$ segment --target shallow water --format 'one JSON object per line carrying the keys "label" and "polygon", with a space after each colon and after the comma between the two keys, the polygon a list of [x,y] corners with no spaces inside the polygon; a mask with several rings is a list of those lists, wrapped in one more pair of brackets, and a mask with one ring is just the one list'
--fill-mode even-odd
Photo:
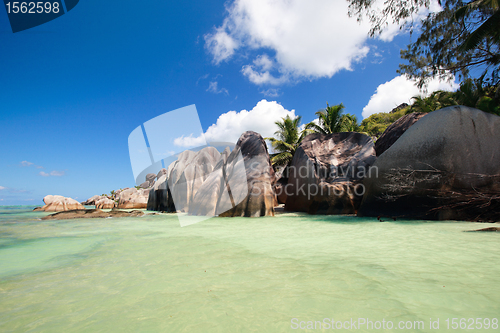
{"label": "shallow water", "polygon": [[[415,221],[379,222],[374,219],[334,216],[311,216],[286,214],[273,218],[215,218],[181,229],[175,214],[130,218],[47,221],[37,220],[48,213],[31,212],[31,207],[0,207],[0,332],[293,332],[294,322],[307,327],[308,321],[339,320],[343,322],[365,318],[373,322],[385,320],[393,323],[423,321],[423,328],[408,330],[414,332],[471,331],[447,329],[446,318],[453,318],[500,318],[500,234],[462,232],[490,226],[476,223]],[[359,332],[392,331],[362,326],[354,330]],[[440,320],[439,330],[429,328],[429,319]],[[316,328],[303,331],[331,331],[316,324]]]}

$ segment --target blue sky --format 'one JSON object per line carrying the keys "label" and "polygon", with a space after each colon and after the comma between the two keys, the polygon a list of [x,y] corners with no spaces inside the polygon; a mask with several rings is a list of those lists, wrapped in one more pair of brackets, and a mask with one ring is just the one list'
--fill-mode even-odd
{"label": "blue sky", "polygon": [[[128,152],[128,135],[141,124],[168,111],[195,104],[207,139],[233,142],[243,130],[253,129],[268,137],[273,131],[273,122],[286,114],[301,115],[304,123],[313,120],[315,111],[329,104],[344,103],[346,112],[356,114],[359,120],[373,112],[386,112],[415,94],[414,87],[403,78],[398,78],[399,51],[410,41],[410,37],[392,28],[379,39],[366,39],[367,25],[349,22],[345,2],[331,0],[301,1],[238,0],[234,1],[154,1],[146,2],[82,0],[73,10],[53,21],[22,32],[12,33],[5,10],[0,9],[0,123],[2,127],[0,134],[0,205],[27,204],[42,204],[42,198],[49,194],[65,195],[82,201],[95,194],[107,193],[111,190],[135,185]],[[437,82],[430,90],[443,86]]]}

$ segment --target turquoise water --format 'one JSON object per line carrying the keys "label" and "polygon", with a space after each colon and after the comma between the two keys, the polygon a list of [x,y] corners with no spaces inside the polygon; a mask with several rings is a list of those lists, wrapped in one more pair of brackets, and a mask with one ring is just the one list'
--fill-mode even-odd
{"label": "turquoise water", "polygon": [[[413,322],[422,320],[425,327],[408,331],[433,332],[472,331],[447,329],[445,319],[450,318],[500,318],[500,233],[463,233],[491,225],[460,222],[379,222],[373,219],[333,216],[313,216],[286,214],[273,218],[215,218],[181,229],[174,214],[131,218],[48,221],[38,220],[47,213],[31,212],[32,207],[0,207],[0,332],[261,332],[332,331],[316,324],[316,329],[291,329],[301,323],[306,328],[309,321],[339,320],[343,322],[364,317],[371,321]],[[400,330],[378,329],[358,325],[355,331],[364,332]],[[429,328],[429,319],[440,320],[439,330]]]}

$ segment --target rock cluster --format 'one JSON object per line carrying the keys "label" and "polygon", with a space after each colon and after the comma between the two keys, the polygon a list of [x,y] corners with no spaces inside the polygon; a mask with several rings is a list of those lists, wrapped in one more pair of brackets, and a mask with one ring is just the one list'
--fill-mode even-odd
{"label": "rock cluster", "polygon": [[89,209],[85,210],[77,210],[61,212],[49,215],[42,218],[42,220],[59,220],[81,218],[98,218],[121,217],[140,217],[146,215],[156,215],[155,213],[151,214],[146,214],[142,211],[136,211],[138,210],[130,211],[126,211],[114,210],[106,212],[99,209]]}
{"label": "rock cluster", "polygon": [[180,154],[177,161],[171,164],[158,180],[150,193],[148,201],[148,210],[171,212],[186,212],[191,215],[206,216],[267,216],[274,215],[274,193],[272,187],[274,180],[274,172],[270,162],[266,144],[262,137],[257,133],[248,131],[242,134],[232,152],[228,146],[221,154],[213,147],[207,147],[197,152],[187,151]]}
{"label": "rock cluster", "polygon": [[[182,212],[197,216],[246,217],[273,216],[278,203],[285,204],[285,210],[318,214],[357,214],[363,216],[444,220],[448,219],[492,222],[500,220],[500,117],[475,109],[462,106],[453,106],[426,114],[414,113],[404,116],[388,127],[375,145],[370,137],[360,133],[309,134],[297,149],[290,165],[275,172],[271,164],[265,141],[258,133],[249,131],[242,134],[233,150],[226,148],[221,154],[213,147],[207,147],[196,152],[186,151],[180,154],[177,160],[156,174],[150,173],[141,187],[114,191],[111,196],[93,196],[82,204],[96,206],[96,210],[85,211],[83,206],[74,200],[60,196],[48,196],[44,198],[45,205],[37,210],[58,212],[72,210],[64,214],[55,214],[45,219],[55,219],[85,217],[136,216],[144,214],[139,212],[104,212],[99,209],[144,209],[168,212]],[[499,231],[497,226],[479,231]]]}

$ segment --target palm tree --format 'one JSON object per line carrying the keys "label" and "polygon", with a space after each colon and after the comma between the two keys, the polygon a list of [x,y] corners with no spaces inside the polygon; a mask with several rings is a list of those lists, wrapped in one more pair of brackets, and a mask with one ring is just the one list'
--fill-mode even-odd
{"label": "palm tree", "polygon": [[306,129],[310,129],[314,132],[322,134],[329,134],[339,132],[341,131],[343,109],[345,108],[342,103],[331,107],[328,103],[326,109],[320,110],[315,113],[318,118],[318,124],[311,122],[306,125]]}
{"label": "palm tree", "polygon": [[327,108],[319,111],[315,113],[318,118],[318,123],[311,122],[306,125],[306,129],[317,133],[324,134],[328,134],[340,132],[351,132],[358,131],[359,127],[356,116],[351,114],[343,114],[344,106],[342,103],[334,106],[330,106],[327,102]]}
{"label": "palm tree", "polygon": [[499,101],[496,96],[499,90],[498,86],[487,85],[489,84],[484,85],[483,78],[484,80],[484,75],[477,79],[467,79],[461,83],[460,88],[455,93],[455,98],[459,104],[479,109],[483,111],[496,114],[500,114],[500,108]]}
{"label": "palm tree", "polygon": [[271,154],[271,161],[273,165],[282,166],[286,166],[290,164],[297,148],[300,144],[305,136],[309,131],[305,129],[301,131],[300,129],[301,115],[293,119],[288,115],[280,120],[275,122],[279,129],[274,133],[276,137],[265,138],[265,140],[269,140],[276,153]]}
{"label": "palm tree", "polygon": [[341,132],[359,132],[360,130],[360,125],[358,124],[357,117],[354,115],[350,114],[346,114],[341,116]]}
{"label": "palm tree", "polygon": [[430,96],[426,97],[421,96],[417,96],[411,97],[414,101],[409,111],[412,112],[420,112],[427,113],[438,110],[445,107],[453,105],[458,105],[454,98],[454,94],[449,92],[443,91],[434,91]]}

